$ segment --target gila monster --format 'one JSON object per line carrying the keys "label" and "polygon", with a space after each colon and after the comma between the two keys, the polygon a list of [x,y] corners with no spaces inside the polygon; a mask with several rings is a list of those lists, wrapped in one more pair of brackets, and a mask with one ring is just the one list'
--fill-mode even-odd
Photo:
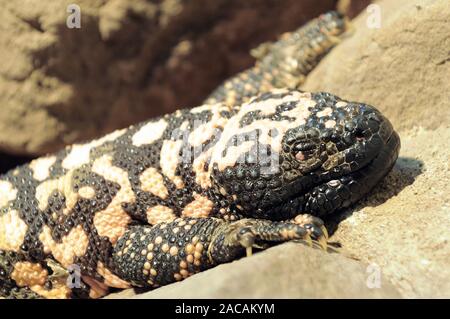
{"label": "gila monster", "polygon": [[88,143],[69,146],[58,153],[39,158],[0,177],[0,296],[8,298],[98,298],[107,294],[108,290],[135,287],[149,289],[181,280],[208,268],[252,254],[252,248],[263,249],[278,243],[297,239],[310,242],[311,238],[325,246],[327,235],[321,218],[358,201],[391,169],[398,155],[400,140],[389,121],[375,108],[366,104],[347,101],[326,92],[309,93],[287,88],[270,90],[252,98],[247,102],[231,106],[226,103],[207,104],[191,109],[185,109],[120,130]]}

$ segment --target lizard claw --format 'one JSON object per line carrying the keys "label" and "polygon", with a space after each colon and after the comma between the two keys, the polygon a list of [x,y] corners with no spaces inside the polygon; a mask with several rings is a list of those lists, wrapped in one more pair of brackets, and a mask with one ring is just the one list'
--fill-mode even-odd
{"label": "lizard claw", "polygon": [[305,239],[309,244],[309,240],[310,241],[312,236],[313,240],[317,242],[323,250],[327,251],[327,246],[328,234],[327,230],[323,224],[319,226],[320,225],[314,224],[307,224],[304,226],[307,231],[307,234],[305,235]]}
{"label": "lizard claw", "polygon": [[[327,241],[329,237],[328,231],[324,225],[323,221],[319,218],[308,214],[299,214],[294,218],[293,222],[298,225],[303,226],[307,231],[308,235],[312,237],[324,250],[327,250]],[[308,239],[304,238],[308,243],[309,245]]]}
{"label": "lizard claw", "polygon": [[327,251],[327,238],[324,236],[322,236],[318,238],[317,241],[323,250]]}
{"label": "lizard claw", "polygon": [[325,226],[323,225],[319,227],[321,228],[319,229],[321,229],[326,240],[330,239],[329,238],[329,235],[327,230]]}
{"label": "lizard claw", "polygon": [[326,251],[327,247],[328,233],[326,229],[323,225],[318,227],[317,225],[310,224],[306,224],[308,225],[305,225],[305,230],[306,228],[307,232],[305,235],[305,239],[310,247],[311,246],[312,246],[311,238],[320,245],[321,248]]}
{"label": "lizard claw", "polygon": [[308,245],[308,246],[313,247],[313,243],[310,235],[307,233],[305,236],[304,240],[305,240]]}

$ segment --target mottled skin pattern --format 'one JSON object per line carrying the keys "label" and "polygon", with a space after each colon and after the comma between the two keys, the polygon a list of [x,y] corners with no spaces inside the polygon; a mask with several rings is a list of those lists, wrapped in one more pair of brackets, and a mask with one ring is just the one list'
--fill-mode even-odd
{"label": "mottled skin pattern", "polygon": [[98,298],[108,293],[109,288],[145,287],[152,288],[183,279],[197,272],[251,253],[253,247],[262,249],[274,244],[295,239],[316,240],[324,246],[327,235],[320,218],[337,210],[347,207],[361,198],[391,169],[398,155],[400,140],[388,120],[374,108],[365,104],[345,101],[329,93],[311,93],[282,89],[264,93],[241,105],[216,104],[181,110],[113,133],[87,144],[70,146],[57,154],[38,159],[0,176],[0,296],[11,298]]}
{"label": "mottled skin pattern", "polygon": [[264,43],[251,52],[256,59],[255,66],[242,72],[226,81],[210,94],[205,103],[212,103],[223,102],[230,106],[242,104],[254,96],[271,90],[275,88],[286,88],[297,89],[304,81],[309,72],[318,64],[322,57],[340,41],[339,37],[348,30],[349,24],[346,18],[337,12],[331,11],[312,20],[297,30],[283,34],[277,42],[271,43]]}

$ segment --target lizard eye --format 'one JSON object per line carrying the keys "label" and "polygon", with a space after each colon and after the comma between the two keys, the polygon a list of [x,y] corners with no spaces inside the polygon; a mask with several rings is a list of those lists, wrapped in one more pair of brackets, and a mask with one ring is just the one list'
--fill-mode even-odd
{"label": "lizard eye", "polygon": [[360,141],[364,139],[365,138],[363,130],[359,129],[356,129],[356,130],[354,134],[355,137],[357,141]]}
{"label": "lizard eye", "polygon": [[315,143],[309,142],[300,142],[294,146],[295,158],[300,161],[303,161],[309,159],[315,152],[317,147]]}
{"label": "lizard eye", "polygon": [[345,126],[345,130],[349,132],[357,141],[360,141],[364,139],[365,137],[364,133],[364,129],[360,123],[358,126],[358,123],[347,123]]}

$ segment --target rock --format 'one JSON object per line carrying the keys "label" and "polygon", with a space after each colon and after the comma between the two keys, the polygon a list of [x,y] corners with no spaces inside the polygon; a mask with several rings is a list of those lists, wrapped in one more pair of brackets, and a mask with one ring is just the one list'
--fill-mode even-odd
{"label": "rock", "polygon": [[[318,249],[313,249],[298,243],[286,243],[256,254],[254,256],[218,266],[214,268],[195,275],[181,282],[162,287],[149,292],[134,296],[133,298],[273,298],[397,298],[399,294],[385,278],[381,278],[380,288],[368,288],[367,281],[371,282],[365,265],[339,254],[327,253]],[[132,290],[127,290],[118,294],[112,294],[107,298],[128,298],[133,296]]]}
{"label": "rock", "polygon": [[294,29],[321,13],[334,8],[335,0],[272,0],[268,1],[208,0],[189,1],[180,0],[147,1],[107,0],[103,1],[81,0],[76,2],[81,10],[81,29],[71,29],[66,26],[67,6],[74,1],[38,0],[1,0],[0,29],[0,150],[21,155],[38,155],[54,151],[65,145],[99,136],[115,129],[172,111],[177,107],[188,107],[197,105],[224,79],[254,63],[248,52],[262,42],[275,39],[282,32]]}
{"label": "rock", "polygon": [[371,194],[356,207],[332,218],[328,222],[329,228],[335,231],[331,239],[339,242],[346,252],[366,263],[374,263],[381,267],[383,275],[388,276],[403,297],[423,298],[450,297],[450,202],[449,169],[450,151],[448,145],[450,137],[450,50],[450,3],[446,1],[420,0],[376,1],[381,11],[381,29],[369,29],[366,24],[369,12],[364,12],[354,20],[355,32],[329,53],[311,73],[302,89],[317,91],[329,91],[347,99],[366,102],[379,108],[393,123],[400,134],[402,145],[400,156],[393,170]]}
{"label": "rock", "polygon": [[354,33],[332,50],[310,74],[302,88],[311,91],[328,91],[347,99],[366,102],[379,108],[393,123],[396,128],[401,130],[421,125],[427,128],[434,128],[442,124],[450,122],[450,83],[449,79],[450,69],[450,2],[431,0],[408,0],[390,1],[377,1],[381,19],[381,28],[372,28],[376,14],[365,11],[354,20]]}

